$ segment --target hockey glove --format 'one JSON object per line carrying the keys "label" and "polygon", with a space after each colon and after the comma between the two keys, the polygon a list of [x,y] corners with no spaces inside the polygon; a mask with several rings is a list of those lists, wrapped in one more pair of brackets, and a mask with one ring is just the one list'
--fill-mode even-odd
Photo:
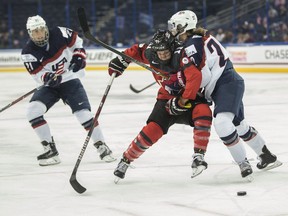
{"label": "hockey glove", "polygon": [[75,49],[74,50],[72,60],[70,62],[70,66],[68,67],[71,67],[71,65],[75,64],[74,69],[73,67],[73,72],[78,72],[78,71],[86,66],[86,52],[84,48],[77,48]]}
{"label": "hockey glove", "polygon": [[180,115],[192,108],[192,104],[188,101],[184,104],[186,105],[180,105],[179,101],[180,99],[180,97],[176,97],[171,99],[166,103],[166,108],[167,112],[171,115]]}
{"label": "hockey glove", "polygon": [[47,72],[42,76],[42,79],[44,83],[44,85],[52,87],[56,87],[59,86],[62,80],[62,76],[60,75],[56,75],[55,73]]}
{"label": "hockey glove", "polygon": [[122,56],[118,56],[116,57],[109,62],[109,65],[108,72],[110,76],[114,73],[116,73],[116,77],[120,76],[121,75],[122,75],[125,70],[129,65],[130,62],[129,62],[121,57]]}

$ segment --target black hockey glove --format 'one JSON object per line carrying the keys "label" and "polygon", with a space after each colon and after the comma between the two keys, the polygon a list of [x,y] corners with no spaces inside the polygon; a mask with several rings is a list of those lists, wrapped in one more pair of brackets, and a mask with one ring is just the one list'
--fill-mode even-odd
{"label": "black hockey glove", "polygon": [[192,101],[193,105],[201,103],[208,104],[210,107],[212,104],[212,102],[207,100],[202,92],[198,92],[196,96],[196,99]]}
{"label": "black hockey glove", "polygon": [[44,85],[52,87],[56,87],[59,86],[62,80],[62,76],[61,75],[57,75],[54,73],[50,72],[46,72],[42,77],[42,79],[44,83]]}
{"label": "black hockey glove", "polygon": [[109,62],[109,65],[108,72],[110,76],[114,73],[116,73],[116,77],[120,76],[121,75],[122,75],[126,68],[129,66],[130,62],[124,59],[120,56],[118,56],[116,57]]}
{"label": "black hockey glove", "polygon": [[166,107],[165,105],[167,112],[171,115],[180,115],[192,108],[192,104],[188,101],[184,106],[180,106],[179,101],[180,97],[176,97],[171,99],[166,103]]}
{"label": "black hockey glove", "polygon": [[78,48],[74,49],[72,60],[70,61],[70,65],[69,67],[74,64],[73,72],[78,72],[80,69],[85,68],[86,64],[86,52],[84,48]]}

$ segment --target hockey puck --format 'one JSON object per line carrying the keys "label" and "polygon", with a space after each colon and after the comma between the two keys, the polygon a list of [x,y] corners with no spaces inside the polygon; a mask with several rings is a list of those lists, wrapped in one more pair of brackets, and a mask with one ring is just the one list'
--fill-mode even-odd
{"label": "hockey puck", "polygon": [[248,193],[245,191],[238,191],[237,194],[237,196],[244,196]]}

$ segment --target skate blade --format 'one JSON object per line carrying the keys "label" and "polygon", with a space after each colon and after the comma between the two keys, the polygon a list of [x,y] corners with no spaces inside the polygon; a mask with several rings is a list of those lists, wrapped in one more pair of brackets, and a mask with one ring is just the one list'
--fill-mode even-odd
{"label": "skate blade", "polygon": [[277,160],[272,164],[271,164],[261,170],[265,171],[273,169],[282,165],[283,163]]}
{"label": "skate blade", "polygon": [[108,163],[112,162],[117,160],[117,158],[116,158],[111,155],[106,155],[105,158],[104,156],[102,160]]}
{"label": "skate blade", "polygon": [[192,174],[191,178],[194,178],[202,173],[206,168],[205,166],[199,166],[196,168],[192,168]]}
{"label": "skate blade", "polygon": [[118,183],[121,179],[122,178],[116,177],[115,176],[114,182],[115,184],[119,184]]}
{"label": "skate blade", "polygon": [[250,182],[254,181],[254,179],[251,173],[250,175],[249,175],[245,177],[244,178],[245,181]]}
{"label": "skate blade", "polygon": [[47,159],[43,159],[39,160],[39,165],[42,166],[47,166],[59,164],[61,161],[58,156],[54,156],[54,157]]}

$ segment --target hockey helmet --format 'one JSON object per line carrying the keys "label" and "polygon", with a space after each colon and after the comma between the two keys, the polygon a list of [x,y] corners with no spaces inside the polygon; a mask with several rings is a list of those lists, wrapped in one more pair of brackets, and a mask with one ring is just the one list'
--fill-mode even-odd
{"label": "hockey helmet", "polygon": [[[29,17],[27,20],[26,27],[29,35],[32,41],[37,45],[41,47],[45,46],[48,42],[49,38],[49,31],[45,21],[41,16],[37,15],[35,16]],[[37,30],[41,32],[43,31],[43,36],[41,35],[35,36],[35,33],[32,32],[36,30]]]}
{"label": "hockey helmet", "polygon": [[181,35],[182,34],[189,30],[195,29],[198,21],[198,19],[196,15],[193,11],[189,10],[182,10],[173,15],[168,21],[168,30],[175,36]]}
{"label": "hockey helmet", "polygon": [[162,63],[165,64],[167,64],[170,60],[171,58],[166,60],[162,60],[158,57],[157,52],[159,51],[163,51],[168,50],[172,56],[172,54],[175,48],[175,39],[173,35],[168,30],[164,30],[160,29],[153,35],[153,37],[149,45],[151,49],[151,50],[154,54],[155,58],[159,58],[157,60]]}

